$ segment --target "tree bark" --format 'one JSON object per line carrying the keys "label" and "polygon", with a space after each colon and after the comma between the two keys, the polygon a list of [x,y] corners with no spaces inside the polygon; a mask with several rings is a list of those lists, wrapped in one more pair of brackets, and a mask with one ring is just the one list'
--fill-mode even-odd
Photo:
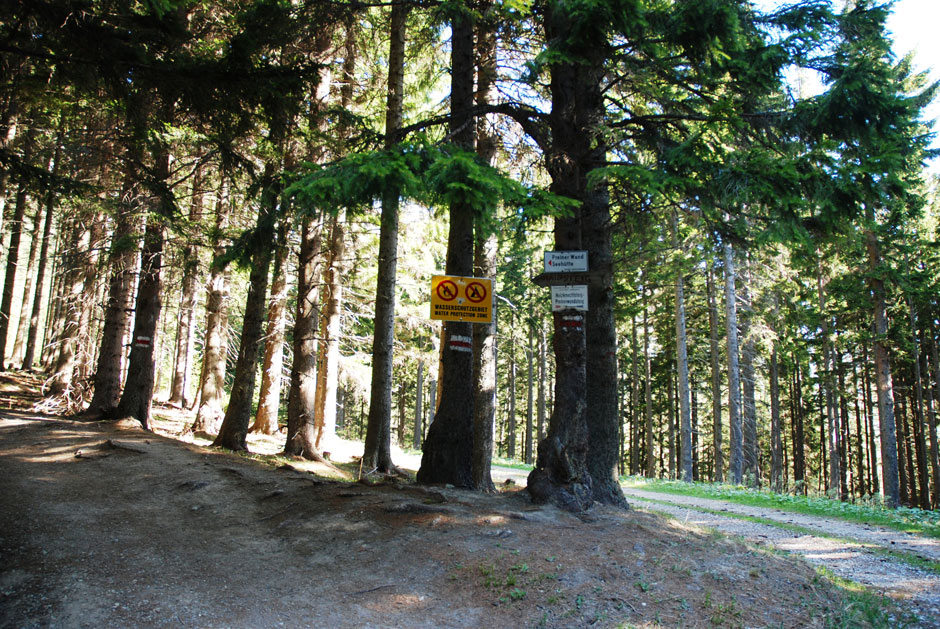
{"label": "tree bark", "polygon": [[735,268],[731,243],[724,243],[726,318],[728,365],[730,444],[730,467],[729,474],[733,484],[740,485],[743,479],[743,442],[741,408],[741,395],[739,361],[737,313],[735,283]]}
{"label": "tree bark", "polygon": [[[416,478],[421,483],[448,483],[458,487],[473,488],[472,472],[474,379],[473,375],[472,324],[464,321],[445,321],[440,378],[442,385],[438,409],[425,440],[421,465]],[[470,15],[462,14],[452,19],[451,72],[451,111],[450,134],[455,145],[464,150],[474,150],[474,128],[472,121],[474,70],[474,25]],[[474,208],[462,201],[451,202],[445,273],[452,276],[471,276],[473,271],[474,233]],[[471,341],[471,351],[466,351],[466,341]]]}
{"label": "tree bark", "polygon": [[[474,324],[472,338],[474,363],[473,438],[472,475],[473,486],[477,491],[490,492],[495,490],[491,475],[494,427],[495,423],[497,371],[496,360],[496,312],[494,307],[493,322],[488,324]],[[495,24],[489,19],[492,3],[487,3],[479,9],[482,17],[477,24],[476,52],[477,64],[477,87],[475,99],[477,105],[484,106],[496,101],[497,56]],[[481,229],[475,228],[474,259],[474,275],[493,278],[496,273],[497,234],[483,234]],[[479,156],[486,164],[493,164],[497,148],[497,139],[491,130],[487,116],[477,118],[476,131],[476,149]]]}
{"label": "tree bark", "polygon": [[821,380],[827,420],[826,443],[829,463],[827,487],[829,491],[834,493],[836,498],[841,498],[839,444],[838,421],[834,401],[835,390],[832,377],[833,355],[830,335],[829,316],[826,309],[826,300],[825,283],[822,262],[820,258],[817,277],[818,302],[823,340],[823,359]]}
{"label": "tree bark", "polygon": [[321,239],[321,227],[308,217],[302,221],[298,268],[297,301],[293,338],[293,359],[291,369],[288,405],[288,426],[284,453],[314,460],[324,460],[316,446],[315,400],[316,388],[315,372],[316,366],[318,295],[316,280],[319,275]]}
{"label": "tree bark", "polygon": [[326,454],[332,451],[336,435],[337,393],[339,377],[339,343],[343,292],[342,282],[344,271],[345,247],[345,214],[341,212],[330,219],[330,244],[325,262],[321,300],[323,307],[320,338],[320,362],[317,372],[317,390],[315,402],[315,413],[317,433],[315,444],[318,450]]}
{"label": "tree bark", "polygon": [[750,290],[751,278],[749,257],[745,256],[745,262],[741,288],[742,316],[740,320],[741,335],[743,342],[740,361],[742,386],[742,413],[744,472],[747,483],[754,488],[760,487],[759,451],[756,410],[755,389],[755,372],[754,363],[756,355],[756,343],[751,328],[753,316],[752,300]]}
{"label": "tree bark", "polygon": [[[31,370],[35,361],[36,349],[40,344],[40,317],[46,280],[46,270],[49,258],[49,251],[52,238],[52,231],[56,194],[50,185],[45,192],[43,200],[45,207],[45,214],[39,258],[38,267],[36,271],[36,283],[30,318],[29,330],[26,343],[22,368],[26,370]],[[57,134],[56,147],[52,161],[50,173],[52,179],[58,174],[58,166],[61,160],[61,149],[64,132],[60,123],[60,128]]]}
{"label": "tree bark", "polygon": [[29,326],[31,310],[31,300],[38,262],[40,239],[40,226],[42,222],[44,205],[40,199],[33,214],[31,230],[29,251],[27,257],[27,265],[24,289],[23,289],[21,305],[11,357],[11,363],[23,360],[26,340]]}
{"label": "tree bark", "polygon": [[771,489],[775,492],[783,492],[783,445],[780,406],[780,397],[778,351],[780,328],[778,309],[779,293],[774,294],[774,307],[773,324],[777,333],[772,343],[770,362],[770,393],[771,415],[771,460],[770,481]]}
{"label": "tree bark", "polygon": [[136,192],[138,188],[129,180],[124,187],[120,209],[117,217],[109,254],[110,274],[104,324],[94,380],[94,393],[86,413],[90,415],[111,415],[119,402],[122,388],[122,366],[125,355],[124,339],[127,332],[131,299],[133,294],[137,261],[136,232],[138,228]]}
{"label": "tree bark", "polygon": [[721,383],[719,349],[720,338],[719,333],[717,300],[715,296],[714,273],[714,260],[710,255],[706,275],[706,287],[710,337],[710,355],[713,436],[714,466],[712,477],[713,482],[722,482],[724,463],[722,445],[721,405]]}
{"label": "tree bark", "polygon": [[[197,284],[199,272],[199,259],[196,247],[188,243],[182,251],[182,273],[180,305],[178,322],[173,376],[168,403],[173,405],[188,406],[188,393],[191,369],[193,337],[195,330],[195,316],[197,296]],[[200,164],[196,169],[192,185],[192,197],[189,216],[191,221],[197,221],[202,214],[203,206],[203,195],[202,190],[204,165]],[[202,159],[198,154],[196,159]]]}
{"label": "tree bark", "polygon": [[412,440],[412,447],[416,450],[420,449],[423,435],[423,406],[424,384],[424,366],[425,364],[423,359],[419,359],[417,369],[416,387],[415,398],[414,426]]}
{"label": "tree bark", "polygon": [[249,427],[249,431],[270,435],[278,432],[278,415],[281,396],[284,346],[286,322],[288,259],[290,248],[288,242],[288,224],[283,220],[277,231],[271,288],[267,314],[267,325],[264,337],[264,353],[262,361],[262,379],[259,395],[259,400],[253,424]]}
{"label": "tree bark", "polygon": [[[363,472],[390,472],[394,468],[391,458],[391,403],[398,229],[399,197],[397,191],[387,191],[382,200],[375,306],[371,393],[362,466]],[[386,146],[393,146],[398,140],[398,132],[401,127],[404,84],[405,21],[407,9],[404,5],[396,3],[391,6],[388,90],[386,108]]]}
{"label": "tree bark", "polygon": [[135,303],[134,332],[124,388],[116,410],[117,417],[132,417],[138,420],[145,429],[149,429],[151,404],[153,394],[155,377],[154,348],[161,305],[161,272],[164,241],[164,228],[158,217],[162,213],[153,213],[148,220],[143,238],[140,275]]}
{"label": "tree bark", "polygon": [[[689,384],[689,371],[686,328],[686,320],[684,286],[684,280],[681,265],[675,280],[675,313],[678,385],[681,443],[681,479],[689,483],[693,480],[692,465],[692,433]],[[678,230],[678,216],[674,214],[673,219],[673,244],[677,249],[679,245]]]}
{"label": "tree bark", "polygon": [[228,271],[217,262],[225,252],[225,248],[220,241],[219,234],[227,226],[229,210],[227,190],[224,185],[220,189],[215,208],[215,227],[212,245],[214,260],[210,266],[207,284],[205,341],[199,387],[199,404],[195,421],[190,430],[194,433],[215,435],[224,414],[222,402],[224,394],[224,382],[228,341],[227,326],[226,304],[228,297]]}
{"label": "tree bark", "polygon": [[277,164],[268,161],[263,176],[262,193],[251,253],[251,268],[248,292],[246,299],[241,336],[229,402],[218,433],[212,445],[236,451],[247,451],[246,439],[250,422],[255,384],[258,353],[262,339],[269,269],[272,261],[275,237],[275,213],[280,194],[280,184],[277,178]]}
{"label": "tree bark", "polygon": [[[900,505],[900,491],[898,461],[898,449],[896,433],[892,377],[887,346],[887,321],[885,289],[881,266],[883,264],[880,245],[874,232],[870,229],[865,233],[869,264],[869,287],[872,293],[875,337],[873,343],[881,441],[882,479],[883,494],[886,505],[894,509]],[[873,223],[873,217],[869,209],[869,221]]]}

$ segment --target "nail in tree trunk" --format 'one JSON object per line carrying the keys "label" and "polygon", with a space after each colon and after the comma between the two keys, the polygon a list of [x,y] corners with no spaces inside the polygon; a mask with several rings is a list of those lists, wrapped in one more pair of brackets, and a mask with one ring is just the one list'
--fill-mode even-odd
{"label": "nail in tree trunk", "polygon": [[273,267],[271,288],[267,316],[267,326],[264,338],[264,353],[262,361],[262,377],[258,405],[253,423],[248,431],[271,435],[278,432],[278,415],[281,396],[284,346],[286,322],[288,259],[290,247],[287,241],[288,227],[286,221],[279,225]]}
{"label": "nail in tree trunk", "polygon": [[196,418],[191,429],[192,433],[216,435],[224,413],[222,401],[224,396],[224,382],[228,342],[226,304],[228,297],[228,271],[220,266],[217,262],[225,252],[225,248],[220,241],[220,233],[227,226],[229,208],[227,190],[223,185],[220,189],[215,208],[215,229],[213,233],[213,262],[210,266],[207,284],[205,341],[199,387],[199,402]]}
{"label": "nail in tree trunk", "polygon": [[733,249],[730,243],[724,243],[726,318],[728,364],[730,445],[730,465],[729,474],[733,484],[740,485],[743,479],[743,443],[741,405],[737,313],[735,283],[735,269],[733,257]]}
{"label": "nail in tree trunk", "polygon": [[710,255],[706,275],[706,286],[710,339],[711,388],[714,462],[712,478],[713,482],[722,482],[724,462],[722,446],[721,401],[721,380],[719,358],[719,345],[720,341],[719,330],[717,301],[715,296],[714,273],[714,260]]}
{"label": "nail in tree trunk", "polygon": [[[869,265],[868,281],[872,296],[875,335],[873,343],[881,440],[882,484],[885,503],[894,509],[900,505],[900,494],[897,439],[895,422],[892,377],[887,346],[887,321],[885,289],[881,268],[883,264],[880,245],[874,232],[870,228],[865,234]],[[874,223],[873,211],[869,209],[868,221]]]}
{"label": "nail in tree trunk", "polygon": [[[371,392],[362,466],[363,472],[390,472],[394,467],[391,458],[391,406],[397,252],[399,214],[399,197],[397,191],[387,191],[382,198],[373,338]],[[404,84],[405,21],[407,10],[404,5],[396,3],[391,6],[388,89],[386,107],[386,146],[393,146],[398,140],[398,132],[401,127]]]}

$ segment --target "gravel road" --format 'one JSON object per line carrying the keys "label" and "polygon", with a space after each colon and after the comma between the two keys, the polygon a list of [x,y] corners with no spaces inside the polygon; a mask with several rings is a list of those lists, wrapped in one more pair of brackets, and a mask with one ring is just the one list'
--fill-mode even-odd
{"label": "gravel road", "polygon": [[[669,515],[684,523],[713,529],[726,534],[739,536],[752,542],[803,556],[808,562],[825,567],[839,577],[863,584],[892,598],[903,601],[919,619],[918,627],[940,627],[940,575],[913,566],[880,550],[905,553],[940,563],[940,540],[904,533],[873,525],[851,523],[841,520],[800,514],[773,509],[743,506],[724,501],[666,494],[625,487],[624,492],[633,507]],[[815,534],[793,531],[777,526],[740,519],[736,515],[762,518],[819,532]]]}

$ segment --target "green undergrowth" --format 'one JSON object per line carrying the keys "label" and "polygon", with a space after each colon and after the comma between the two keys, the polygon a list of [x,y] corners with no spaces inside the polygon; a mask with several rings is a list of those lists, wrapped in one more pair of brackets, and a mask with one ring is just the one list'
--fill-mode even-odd
{"label": "green undergrowth", "polygon": [[756,490],[734,485],[675,481],[637,477],[622,477],[625,486],[659,492],[710,499],[717,499],[743,505],[778,509],[798,513],[843,519],[847,521],[884,526],[903,532],[915,533],[940,539],[940,512],[903,507],[891,510],[874,501],[854,502],[843,502],[820,496],[807,496],[775,493],[765,490]]}

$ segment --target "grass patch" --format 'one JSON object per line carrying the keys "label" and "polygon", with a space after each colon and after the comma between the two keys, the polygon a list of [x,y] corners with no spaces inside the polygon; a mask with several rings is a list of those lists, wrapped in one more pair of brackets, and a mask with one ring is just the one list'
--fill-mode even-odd
{"label": "grass patch", "polygon": [[493,457],[492,465],[512,469],[524,471],[531,471],[535,466],[528,464],[512,459],[508,459],[500,457]]}
{"label": "grass patch", "polygon": [[838,501],[819,496],[805,496],[775,493],[765,490],[757,490],[738,486],[697,482],[693,483],[636,477],[622,477],[622,481],[627,487],[709,499],[718,499],[749,506],[771,508],[812,515],[836,518],[858,523],[880,525],[900,531],[919,534],[940,539],[940,512],[903,507],[896,509],[888,509],[873,501],[851,503]]}

